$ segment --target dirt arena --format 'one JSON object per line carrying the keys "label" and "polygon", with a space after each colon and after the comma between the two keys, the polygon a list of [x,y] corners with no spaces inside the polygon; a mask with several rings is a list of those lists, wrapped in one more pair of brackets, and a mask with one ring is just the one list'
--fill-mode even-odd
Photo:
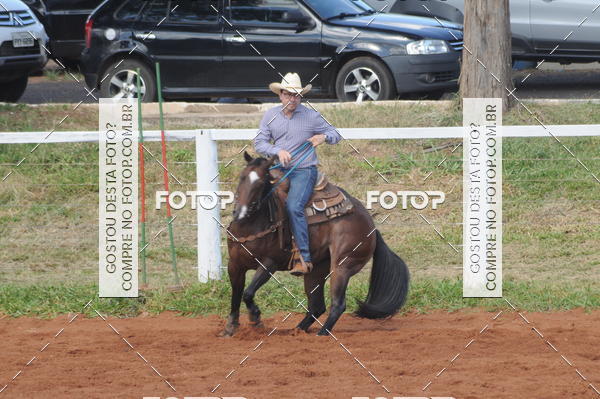
{"label": "dirt arena", "polygon": [[122,398],[206,396],[238,396],[250,399],[277,398],[331,398],[350,399],[354,396],[391,398],[395,396],[452,396],[458,399],[491,398],[600,398],[600,363],[600,311],[586,313],[580,310],[555,313],[523,313],[529,324],[518,313],[504,311],[494,320],[497,314],[474,310],[452,313],[408,314],[384,321],[361,320],[345,314],[334,330],[337,339],[314,336],[315,328],[308,334],[295,334],[293,328],[302,315],[294,314],[284,321],[286,314],[279,314],[265,320],[265,329],[257,330],[244,325],[233,339],[216,337],[224,323],[219,317],[189,318],[168,314],[127,319],[84,319],[80,314],[69,324],[74,314],[50,320],[5,317],[0,320],[0,383],[0,398]]}

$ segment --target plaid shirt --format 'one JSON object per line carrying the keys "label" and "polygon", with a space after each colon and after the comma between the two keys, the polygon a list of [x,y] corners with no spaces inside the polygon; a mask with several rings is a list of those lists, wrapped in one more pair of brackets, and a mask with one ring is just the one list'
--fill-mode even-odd
{"label": "plaid shirt", "polygon": [[[322,134],[326,135],[325,142],[329,144],[335,144],[340,141],[341,137],[337,130],[324,119],[319,112],[310,109],[301,104],[299,104],[289,120],[283,113],[283,104],[267,110],[260,123],[260,132],[254,140],[254,145],[257,152],[267,156],[275,156],[281,150],[286,150],[290,153],[303,144],[310,138],[315,135]],[[298,165],[299,168],[317,165],[318,161],[316,150]],[[305,151],[293,158],[299,159]],[[292,160],[293,165],[296,160]]]}

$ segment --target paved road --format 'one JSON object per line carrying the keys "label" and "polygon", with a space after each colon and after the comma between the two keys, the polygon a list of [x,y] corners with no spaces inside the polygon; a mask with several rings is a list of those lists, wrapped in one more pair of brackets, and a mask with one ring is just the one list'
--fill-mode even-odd
{"label": "paved road", "polygon": [[[49,81],[48,79],[39,77],[31,77],[26,91],[19,101],[20,103],[33,104],[56,103],[78,103],[82,101],[85,103],[92,103],[97,102],[98,92],[96,91],[90,94],[83,82],[79,83],[74,80],[62,81]],[[247,99],[225,99],[213,99],[213,101],[228,102],[247,102]],[[273,102],[275,97],[263,98],[253,99],[253,101],[264,102]],[[317,102],[329,102],[335,100],[326,100],[320,99],[310,101]],[[194,100],[187,99],[178,101],[194,102]]]}
{"label": "paved road", "polygon": [[[518,89],[514,94],[521,99],[541,98],[564,99],[583,99],[600,98],[600,64],[595,64],[586,64],[575,66],[562,66],[555,64],[543,65],[540,71],[534,71],[522,84],[521,81],[530,73],[526,71],[515,72],[515,84]],[[86,92],[84,81],[78,82],[73,80],[63,81],[51,81],[44,77],[31,77],[29,85],[20,102],[29,104],[52,103],[77,103],[81,101],[90,103],[98,101]],[[273,98],[268,98],[271,103]],[[332,100],[320,100],[324,101],[334,101]],[[267,99],[257,99],[263,101]]]}

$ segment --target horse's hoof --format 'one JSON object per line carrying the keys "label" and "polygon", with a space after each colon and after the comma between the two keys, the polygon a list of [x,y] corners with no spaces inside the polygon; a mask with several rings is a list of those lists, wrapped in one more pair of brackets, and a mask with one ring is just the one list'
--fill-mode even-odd
{"label": "horse's hoof", "polygon": [[262,326],[261,316],[260,312],[254,313],[256,314],[251,313],[248,315],[250,324],[254,326]]}
{"label": "horse's hoof", "polygon": [[317,336],[328,336],[329,334],[329,332],[325,329],[321,329],[317,334]]}
{"label": "horse's hoof", "polygon": [[264,328],[264,326],[263,322],[259,320],[260,321],[255,322],[251,322],[250,325],[254,328]]}
{"label": "horse's hoof", "polygon": [[239,327],[239,325],[227,325],[223,331],[219,334],[219,337],[232,337],[235,333]]}
{"label": "horse's hoof", "polygon": [[297,336],[303,333],[307,333],[309,331],[299,328],[300,327],[295,327],[291,332],[291,336]]}
{"label": "horse's hoof", "polygon": [[226,329],[222,331],[218,334],[219,337],[224,338],[232,337],[234,333],[234,332]]}

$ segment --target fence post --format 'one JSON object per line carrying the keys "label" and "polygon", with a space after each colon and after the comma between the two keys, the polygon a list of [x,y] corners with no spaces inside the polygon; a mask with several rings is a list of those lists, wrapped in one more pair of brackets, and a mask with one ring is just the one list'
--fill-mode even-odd
{"label": "fence post", "polygon": [[[211,279],[221,279],[221,269],[220,226],[220,206],[216,206],[211,209],[204,209],[200,204],[201,199],[199,196],[196,203],[197,211],[198,278],[200,282],[206,283]],[[218,158],[216,141],[212,139],[212,130],[199,130],[196,135],[196,156],[197,192],[215,192],[219,190],[218,183]]]}

